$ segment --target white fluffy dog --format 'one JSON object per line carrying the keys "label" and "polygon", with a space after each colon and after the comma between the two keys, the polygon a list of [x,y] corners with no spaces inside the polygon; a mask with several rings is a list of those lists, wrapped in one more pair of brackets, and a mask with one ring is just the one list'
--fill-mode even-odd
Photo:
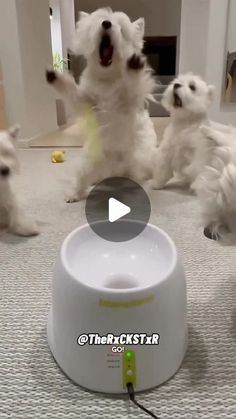
{"label": "white fluffy dog", "polygon": [[18,162],[16,150],[14,143],[18,133],[19,127],[15,126],[7,131],[0,131],[0,228],[8,228],[8,230],[14,234],[22,236],[32,236],[38,234],[37,226],[24,215],[21,210],[13,188],[12,182],[14,175],[18,169]]}
{"label": "white fluffy dog", "polygon": [[[86,135],[86,141],[81,159],[78,163],[79,167],[76,187],[72,195],[68,198],[68,202],[74,202],[86,197],[90,186],[95,183],[105,178],[113,176],[124,176],[140,182],[151,173],[151,158],[153,151],[156,147],[157,140],[153,125],[145,105],[147,100],[151,98],[155,83],[150,70],[147,66],[142,53],[144,30],[144,19],[141,18],[132,23],[126,14],[122,12],[113,12],[108,8],[98,10],[90,14],[82,12],[77,27],[75,50],[76,54],[83,55],[86,59],[87,65],[77,86],[72,77],[52,70],[47,72],[47,81],[51,84],[73,104],[78,113],[83,114],[86,105],[85,119],[87,118],[88,125]],[[97,149],[101,147],[96,159],[90,157],[94,154],[92,148]]]}
{"label": "white fluffy dog", "polygon": [[236,129],[232,127],[221,128],[220,130],[209,126],[203,126],[201,131],[207,141],[208,146],[208,150],[211,150],[211,157],[208,164],[198,178],[195,183],[194,187],[201,204],[202,209],[204,226],[205,226],[204,232],[207,237],[216,240],[221,238],[235,240],[236,226]]}
{"label": "white fluffy dog", "polygon": [[213,96],[214,87],[205,83],[201,78],[195,75],[189,73],[178,77],[169,85],[164,94],[162,102],[164,106],[170,113],[171,118],[170,123],[165,130],[163,139],[160,146],[156,151],[154,155],[154,179],[151,183],[151,187],[155,189],[160,189],[164,187],[171,178],[176,178],[180,184],[190,188],[198,175],[202,170],[208,160],[208,156],[206,152],[202,134],[200,128],[202,124],[209,124],[207,113]]}
{"label": "white fluffy dog", "polygon": [[217,239],[234,230],[236,225],[236,129],[209,120],[207,115],[209,106],[213,97],[214,87],[205,83],[201,78],[192,74],[185,74],[178,77],[171,83],[164,94],[163,104],[170,113],[170,123],[166,129],[160,146],[154,154],[154,178],[150,185],[158,190],[164,187],[170,179],[175,178],[182,185],[186,186],[195,192],[199,199],[202,209],[204,227],[204,233],[208,238]]}

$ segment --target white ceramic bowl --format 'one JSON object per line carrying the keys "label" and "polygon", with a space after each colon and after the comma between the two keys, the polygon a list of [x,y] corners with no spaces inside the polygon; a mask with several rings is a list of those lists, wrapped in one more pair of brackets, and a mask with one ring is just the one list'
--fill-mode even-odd
{"label": "white ceramic bowl", "polygon": [[[52,291],[52,305],[48,322],[48,339],[50,348],[61,369],[76,383],[91,390],[109,393],[126,393],[126,380],[134,380],[136,391],[144,390],[159,385],[173,376],[180,366],[186,350],[187,342],[186,299],[186,283],[183,267],[173,242],[165,232],[149,223],[141,234],[132,240],[124,242],[110,242],[97,236],[88,224],[76,229],[64,240],[55,267]],[[88,345],[80,346],[77,342],[78,336],[89,333],[98,334],[102,336],[112,333],[116,336],[126,333],[145,334],[149,336],[154,333],[160,335],[159,345],[141,345],[121,344],[118,348],[112,344],[106,345]],[[133,361],[128,366],[126,357],[127,351],[131,353]]]}

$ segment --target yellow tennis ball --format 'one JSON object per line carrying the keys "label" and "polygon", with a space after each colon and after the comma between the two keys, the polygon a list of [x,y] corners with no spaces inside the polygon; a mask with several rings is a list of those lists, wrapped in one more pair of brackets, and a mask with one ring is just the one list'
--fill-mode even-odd
{"label": "yellow tennis ball", "polygon": [[64,151],[56,150],[57,151],[53,151],[51,155],[51,159],[52,163],[61,163],[65,161],[65,153]]}

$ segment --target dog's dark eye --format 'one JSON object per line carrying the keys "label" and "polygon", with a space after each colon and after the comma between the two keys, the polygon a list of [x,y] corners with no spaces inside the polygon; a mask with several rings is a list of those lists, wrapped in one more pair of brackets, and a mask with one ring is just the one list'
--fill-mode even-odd
{"label": "dog's dark eye", "polygon": [[189,87],[192,91],[196,91],[196,87],[192,82],[191,84],[190,82]]}

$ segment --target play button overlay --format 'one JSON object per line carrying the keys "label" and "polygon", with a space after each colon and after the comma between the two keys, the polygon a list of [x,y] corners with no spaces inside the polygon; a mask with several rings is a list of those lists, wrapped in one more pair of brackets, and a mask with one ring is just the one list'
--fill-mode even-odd
{"label": "play button overlay", "polygon": [[127,178],[119,177],[112,177],[104,180],[93,187],[86,201],[85,211],[88,223],[94,232],[99,236],[106,240],[114,242],[120,242],[130,240],[139,235],[144,229],[149,221],[151,210],[150,202],[147,194],[141,186],[135,182]]}
{"label": "play button overlay", "polygon": [[114,198],[109,198],[109,205],[108,214],[108,218],[110,222],[114,222],[123,217],[131,212],[131,208]]}

